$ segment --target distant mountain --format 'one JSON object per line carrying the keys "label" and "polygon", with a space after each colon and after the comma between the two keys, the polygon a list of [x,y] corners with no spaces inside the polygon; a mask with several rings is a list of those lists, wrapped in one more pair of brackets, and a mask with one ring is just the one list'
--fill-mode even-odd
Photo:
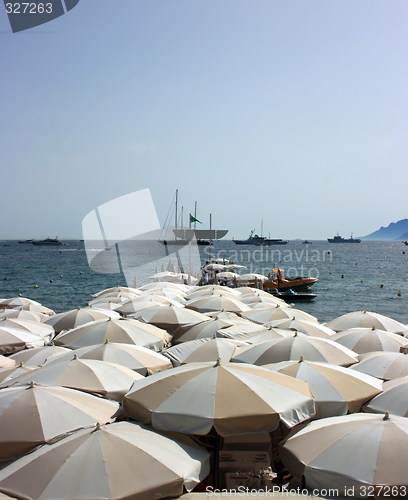
{"label": "distant mountain", "polygon": [[366,236],[362,237],[362,239],[367,240],[404,240],[408,239],[408,219],[402,219],[402,220],[395,222],[390,223],[387,227],[382,227],[376,231]]}

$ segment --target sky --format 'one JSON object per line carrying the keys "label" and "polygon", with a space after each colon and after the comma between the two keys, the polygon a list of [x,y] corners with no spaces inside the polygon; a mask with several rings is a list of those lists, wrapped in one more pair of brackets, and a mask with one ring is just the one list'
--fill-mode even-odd
{"label": "sky", "polygon": [[[163,222],[177,188],[186,211],[193,212],[195,200],[198,204],[197,216],[207,227],[210,211],[216,228],[229,229],[228,237],[245,238],[253,228],[272,237],[324,239],[340,232],[344,237],[365,235],[391,222],[406,218],[408,88],[408,3],[404,0],[81,0],[75,8],[54,21],[13,35],[4,8],[0,4],[0,141],[1,209],[0,239],[48,237],[82,238],[82,218],[96,207],[123,195],[149,187],[159,219]],[[144,213],[124,213],[130,224]]]}

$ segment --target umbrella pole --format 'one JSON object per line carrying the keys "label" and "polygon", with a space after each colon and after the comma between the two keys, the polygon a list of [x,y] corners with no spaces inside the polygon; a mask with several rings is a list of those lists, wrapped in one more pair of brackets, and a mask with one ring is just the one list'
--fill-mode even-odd
{"label": "umbrella pole", "polygon": [[220,458],[221,438],[217,432],[215,432],[215,438],[214,459],[214,470],[213,474],[214,480],[214,487],[217,491],[220,487],[220,472],[219,468]]}

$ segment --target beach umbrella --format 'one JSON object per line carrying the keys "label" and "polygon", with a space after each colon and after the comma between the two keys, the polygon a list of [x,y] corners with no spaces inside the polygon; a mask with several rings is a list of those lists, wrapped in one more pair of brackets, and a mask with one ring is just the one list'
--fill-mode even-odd
{"label": "beach umbrella", "polygon": [[216,285],[205,285],[196,290],[189,293],[186,297],[187,300],[191,300],[204,297],[218,296],[221,295],[227,296],[233,298],[240,298],[240,294],[236,289],[230,288],[224,286]]}
{"label": "beach umbrella", "polygon": [[246,304],[253,308],[261,308],[266,307],[271,304],[274,306],[279,305],[285,307],[289,307],[284,300],[278,297],[274,297],[273,295],[264,296],[264,295],[248,295],[241,297],[241,301]]}
{"label": "beach umbrella", "polygon": [[266,326],[270,326],[274,328],[278,328],[286,330],[292,330],[300,332],[310,336],[316,337],[327,338],[332,340],[336,340],[332,336],[336,334],[336,332],[319,323],[314,322],[302,319],[286,318],[288,319],[281,319],[275,320],[265,323]]}
{"label": "beach umbrella", "polygon": [[221,311],[238,312],[243,312],[252,310],[250,307],[238,300],[221,295],[215,296],[216,295],[209,297],[203,297],[188,301],[186,307],[193,310],[201,312]]}
{"label": "beach umbrella", "polygon": [[72,359],[67,361],[53,360],[41,367],[33,370],[28,373],[15,377],[12,381],[12,386],[28,384],[32,382],[42,385],[57,385],[95,394],[100,395],[113,400],[120,401],[130,388],[133,382],[144,377],[134,371],[117,364],[91,359],[79,359],[74,353]]}
{"label": "beach umbrella", "polygon": [[359,362],[350,367],[351,369],[385,380],[390,380],[408,375],[408,357],[406,354],[390,352],[376,352],[372,353],[368,353],[359,355]]}
{"label": "beach umbrella", "polygon": [[244,342],[235,341],[230,339],[210,338],[204,338],[190,341],[174,346],[163,351],[162,354],[171,360],[173,366],[179,366],[183,364],[190,363],[211,361],[215,362],[218,358],[223,362],[229,362],[234,353],[239,346],[248,345]]}
{"label": "beach umbrella", "polygon": [[404,376],[387,381],[383,383],[383,392],[372,399],[365,405],[363,407],[363,412],[380,413],[384,414],[387,411],[392,414],[404,417],[408,417],[408,376]]}
{"label": "beach umbrella", "polygon": [[29,451],[39,445],[50,441],[57,437],[77,429],[94,425],[98,422],[102,424],[114,421],[114,417],[120,408],[118,403],[94,396],[77,390],[60,387],[45,387],[32,383],[28,385],[17,387],[11,387],[0,390],[0,427],[2,431],[0,437],[0,460],[12,459]]}
{"label": "beach umbrella", "polygon": [[248,267],[244,265],[241,265],[233,263],[228,263],[230,264],[225,264],[224,267],[229,270],[244,269],[245,269]]}
{"label": "beach umbrella", "polygon": [[10,318],[26,320],[41,322],[49,318],[49,315],[34,312],[22,309],[0,309],[0,319],[6,318]]}
{"label": "beach umbrella", "polygon": [[216,319],[216,318],[206,322],[200,323],[189,328],[182,334],[173,338],[173,343],[178,344],[189,341],[194,340],[205,338],[214,338],[217,334],[218,330],[234,325],[232,320]]}
{"label": "beach umbrella", "polygon": [[165,345],[170,343],[171,337],[166,331],[151,325],[148,325],[139,321],[131,319],[121,319],[117,320],[103,319],[90,323],[86,324],[66,332],[63,332],[53,339],[56,345],[77,348],[104,343],[107,340],[111,342],[134,344],[160,351]]}
{"label": "beach umbrella", "polygon": [[105,289],[96,293],[92,294],[92,297],[97,298],[99,298],[105,296],[113,296],[125,293],[126,294],[138,295],[140,294],[140,290],[136,288],[120,286],[115,286],[117,287],[113,287],[106,289]]}
{"label": "beach umbrella", "polygon": [[264,290],[252,287],[246,286],[239,286],[239,287],[235,289],[240,294],[242,298],[257,297],[271,297],[270,293]]}
{"label": "beach umbrella", "polygon": [[113,319],[117,319],[121,316],[114,311],[109,311],[104,309],[90,308],[80,308],[61,313],[55,315],[45,322],[48,325],[52,325],[56,332],[72,329],[96,320],[112,318]]}
{"label": "beach umbrella", "polygon": [[118,422],[102,426],[80,430],[53,444],[45,445],[26,456],[21,458],[0,471],[0,490],[11,494],[19,498],[27,498],[38,500],[81,500],[85,499],[100,500],[150,500],[171,497],[178,497],[183,491],[183,485],[189,491],[209,473],[209,455],[190,440],[176,441],[137,424],[126,422]]}
{"label": "beach umbrella", "polygon": [[153,295],[176,300],[178,302],[184,303],[187,295],[184,291],[178,289],[170,288],[172,289],[167,288],[158,289],[148,290],[143,291],[140,297],[147,297]]}
{"label": "beach umbrella", "polygon": [[82,348],[75,350],[75,354],[81,359],[92,359],[114,363],[130,369],[144,376],[172,368],[172,364],[168,358],[150,349],[140,346],[122,343],[117,343],[105,341],[105,343]]}
{"label": "beach umbrella", "polygon": [[147,323],[153,324],[174,334],[181,333],[193,325],[206,321],[210,321],[209,317],[203,314],[184,307],[182,308],[170,305],[165,307],[153,307],[139,311],[133,316]]}
{"label": "beach umbrella", "polygon": [[13,360],[17,363],[22,363],[26,366],[32,368],[38,367],[42,365],[47,361],[63,355],[64,354],[68,354],[72,355],[72,350],[63,347],[52,345],[35,348],[23,350],[11,355],[9,358]]}
{"label": "beach umbrella", "polygon": [[211,311],[213,312],[209,312],[205,313],[205,315],[213,319],[217,319],[222,320],[229,321],[233,322],[234,325],[249,325],[254,326],[254,322],[237,315],[237,314],[233,312],[223,311]]}
{"label": "beach umbrella", "polygon": [[54,311],[44,306],[38,302],[24,297],[15,297],[11,298],[5,299],[0,299],[0,309],[21,309],[38,313],[46,314],[47,315],[51,315],[55,314]]}
{"label": "beach umbrella", "polygon": [[164,290],[181,291],[187,293],[194,287],[180,283],[166,282],[156,282],[154,283],[150,283],[142,286],[138,289],[142,292],[150,291],[155,290],[156,292],[159,290]]}
{"label": "beach umbrella", "polygon": [[343,331],[336,334],[332,337],[333,340],[351,349],[359,354],[382,351],[395,352],[400,352],[400,348],[403,346],[407,346],[407,339],[399,335],[374,328],[358,327]]}
{"label": "beach umbrella", "polygon": [[116,309],[116,311],[126,316],[147,308],[151,307],[155,307],[173,305],[176,307],[183,307],[185,306],[178,301],[170,298],[152,294],[147,296],[143,295],[136,299],[132,299],[125,302],[119,305]]}
{"label": "beach umbrella", "polygon": [[20,362],[16,365],[0,369],[0,387],[6,387],[12,384],[14,379],[15,378],[27,373],[33,370],[33,367],[27,366]]}
{"label": "beach umbrella", "polygon": [[4,327],[9,327],[14,329],[18,329],[43,338],[47,341],[49,341],[55,333],[54,328],[46,324],[37,321],[25,320],[17,318],[5,318],[0,321],[0,329]]}
{"label": "beach umbrella", "polygon": [[104,302],[102,298],[101,300],[94,304],[90,302],[89,301],[88,306],[94,308],[94,307],[100,310],[103,309],[101,310],[115,311],[122,303],[121,301],[117,302],[111,301],[113,302]]}
{"label": "beach umbrella", "polygon": [[374,328],[402,335],[406,332],[406,326],[399,322],[386,316],[374,312],[366,311],[356,311],[341,316],[327,323],[326,326],[338,332],[354,328],[361,327],[370,328],[374,327]]}
{"label": "beach umbrella", "polygon": [[290,336],[292,334],[286,331],[258,325],[246,325],[242,326],[238,325],[233,325],[235,326],[228,327],[218,331],[217,337],[231,339],[251,344],[256,344],[274,339]]}
{"label": "beach umbrella", "polygon": [[337,365],[343,366],[347,366],[356,362],[358,358],[357,354],[341,345],[327,339],[312,337],[296,332],[291,336],[276,339],[250,346],[240,351],[239,354],[233,357],[233,361],[262,365],[284,361],[294,360],[298,361],[301,357],[305,360],[309,361],[326,362]]}
{"label": "beach umbrella", "polygon": [[313,394],[316,406],[316,413],[315,418],[321,418],[333,416],[343,415],[360,411],[363,404],[382,392],[382,382],[375,378],[361,373],[355,372],[347,368],[327,363],[304,361],[302,358],[298,361],[287,361],[266,365],[263,367],[306,381],[308,383]]}
{"label": "beach umbrella", "polygon": [[303,311],[285,306],[285,307],[277,305],[276,306],[268,305],[269,306],[258,309],[254,309],[250,311],[240,314],[245,318],[249,319],[254,322],[263,324],[274,320],[283,319],[302,319],[318,323],[317,318]]}
{"label": "beach umbrella", "polygon": [[329,488],[341,492],[350,491],[355,496],[363,497],[373,495],[382,497],[381,491],[387,486],[394,487],[395,496],[399,498],[405,497],[408,486],[408,419],[399,416],[375,415],[358,413],[350,415],[333,417],[314,421],[285,441],[281,453],[282,459],[289,471],[298,478],[304,477],[306,487],[319,490]]}
{"label": "beach umbrella", "polygon": [[239,274],[229,271],[223,271],[225,272],[220,272],[217,274],[217,278],[219,279],[226,280],[231,280],[236,279],[239,275]]}
{"label": "beach umbrella", "polygon": [[5,357],[7,356],[0,355],[0,368],[8,368],[13,367],[16,365],[16,361],[10,357]]}
{"label": "beach umbrella", "polygon": [[208,434],[213,427],[220,436],[242,433],[274,431],[281,420],[287,427],[291,427],[311,417],[314,413],[314,403],[307,383],[262,368],[249,365],[230,363],[218,363],[191,363],[163,372],[156,374],[134,383],[122,402],[125,413],[129,416],[151,424],[155,429],[202,435]]}
{"label": "beach umbrella", "polygon": [[16,352],[21,350],[25,348],[33,348],[43,346],[45,343],[45,339],[37,335],[31,334],[27,332],[20,329],[4,326],[0,326],[0,354],[8,354]]}
{"label": "beach umbrella", "polygon": [[223,264],[211,263],[209,264],[208,264],[203,268],[207,271],[216,271],[214,272],[220,271],[220,272],[225,270],[225,266]]}
{"label": "beach umbrella", "polygon": [[103,308],[99,305],[108,303],[115,304],[121,304],[129,300],[134,299],[140,296],[142,292],[137,294],[133,293],[123,293],[113,294],[115,293],[103,295],[92,300],[88,302],[88,306],[98,308]]}

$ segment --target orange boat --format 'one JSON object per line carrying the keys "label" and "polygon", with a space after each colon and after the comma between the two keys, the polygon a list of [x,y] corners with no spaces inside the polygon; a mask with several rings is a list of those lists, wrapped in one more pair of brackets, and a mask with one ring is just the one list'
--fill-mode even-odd
{"label": "orange boat", "polygon": [[266,292],[269,289],[276,289],[279,291],[285,291],[290,289],[294,291],[306,291],[318,281],[318,278],[302,277],[301,276],[293,278],[283,278],[283,270],[278,268],[274,268],[271,270],[276,276],[271,276],[268,280],[263,282],[263,288]]}

